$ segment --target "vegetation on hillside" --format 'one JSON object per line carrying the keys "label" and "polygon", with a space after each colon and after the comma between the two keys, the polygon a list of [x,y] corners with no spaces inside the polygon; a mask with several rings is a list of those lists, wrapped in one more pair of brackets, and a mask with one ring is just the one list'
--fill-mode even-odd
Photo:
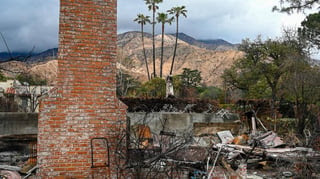
{"label": "vegetation on hillside", "polygon": [[19,82],[23,84],[24,83],[28,83],[28,85],[35,86],[47,85],[47,81],[36,75],[32,75],[28,73],[23,73],[19,74],[16,78]]}
{"label": "vegetation on hillside", "polygon": [[[201,83],[202,79],[201,72],[197,70],[192,70],[184,67],[184,71],[180,74],[173,76],[173,84],[175,91],[175,97],[180,98],[196,98],[218,100],[223,99],[223,90],[217,87],[211,86],[207,86]],[[144,83],[139,83],[137,79],[135,79],[129,75],[124,73],[122,77],[118,72],[117,78],[118,82],[117,88],[117,92],[118,96],[123,97],[130,97],[153,98],[164,98],[166,94],[166,83],[164,79],[160,78],[154,78]]]}
{"label": "vegetation on hillside", "polygon": [[0,70],[0,83],[2,81],[6,81],[7,79]]}

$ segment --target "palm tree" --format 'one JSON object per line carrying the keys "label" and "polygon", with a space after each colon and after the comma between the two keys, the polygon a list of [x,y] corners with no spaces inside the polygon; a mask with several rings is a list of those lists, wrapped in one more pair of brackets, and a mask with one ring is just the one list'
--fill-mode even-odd
{"label": "palm tree", "polygon": [[169,18],[168,15],[169,14],[163,13],[158,13],[157,19],[158,23],[161,23],[162,25],[162,35],[161,48],[161,52],[160,69],[160,78],[162,78],[163,63],[163,59],[164,43],[164,38],[165,24],[167,23],[171,25],[171,24],[174,19],[174,17]]}
{"label": "palm tree", "polygon": [[155,58],[155,25],[156,23],[155,16],[157,9],[158,9],[160,8],[156,5],[163,2],[163,0],[145,0],[145,2],[148,6],[149,10],[153,12],[152,29],[152,33],[153,49],[153,75],[154,77],[158,76],[156,75]]}
{"label": "palm tree", "polygon": [[146,66],[147,73],[148,77],[148,80],[150,80],[150,75],[148,66],[148,62],[147,60],[145,48],[144,43],[144,25],[146,25],[146,23],[150,23],[150,16],[145,16],[142,14],[138,14],[136,19],[133,20],[139,24],[141,24],[141,34],[143,49],[144,58]]}
{"label": "palm tree", "polygon": [[167,11],[170,14],[174,15],[176,20],[176,38],[174,50],[172,62],[170,71],[170,75],[172,75],[173,68],[176,54],[178,40],[179,26],[179,16],[182,15],[185,17],[187,17],[186,15],[187,11],[185,6],[182,6],[178,7],[174,7],[171,9]]}

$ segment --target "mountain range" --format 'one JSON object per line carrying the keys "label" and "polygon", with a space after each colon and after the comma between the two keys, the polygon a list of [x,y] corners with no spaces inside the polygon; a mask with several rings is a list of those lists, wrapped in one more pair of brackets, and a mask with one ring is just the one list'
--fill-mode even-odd
{"label": "mountain range", "polygon": [[[244,54],[236,49],[237,45],[232,44],[223,40],[214,40],[200,41],[180,32],[179,36],[176,60],[174,67],[173,74],[180,74],[184,68],[196,69],[200,71],[203,81],[201,81],[207,85],[222,86],[222,81],[220,77],[225,69],[231,66],[235,60],[241,57]],[[125,71],[143,81],[147,80],[146,68],[143,56],[143,51],[141,43],[141,32],[129,32],[118,35],[118,68]],[[169,34],[164,36],[164,58],[163,71],[164,77],[168,75],[171,65],[173,55],[173,51],[175,43],[175,34]],[[153,69],[152,62],[152,35],[145,33],[145,46],[148,59],[149,70],[151,73]],[[156,74],[159,75],[159,71],[161,50],[161,35],[157,35],[155,38],[156,42]]]}
{"label": "mountain range", "polygon": [[[230,49],[236,50],[238,46],[238,44],[233,44],[222,39],[202,40],[198,40],[188,35],[183,33],[179,33],[178,35],[179,39],[191,45],[197,46],[201,48],[205,48],[208,49],[221,51],[226,50],[232,50]],[[55,58],[56,58],[58,50],[58,48],[52,48],[39,53],[21,52],[12,52],[11,55],[7,52],[0,52],[0,62],[11,58],[16,60],[19,61],[24,61],[26,57],[30,57],[26,60],[29,62],[42,62],[48,60],[48,57]],[[139,33],[141,32],[126,32],[128,33],[119,34],[117,38],[121,40],[129,34],[134,34]],[[144,33],[145,37],[150,38],[152,37],[152,35],[148,33]],[[174,34],[170,34],[168,35],[175,36],[175,34]]]}
{"label": "mountain range", "polygon": [[51,59],[55,59],[57,56],[58,48],[52,48],[39,53],[21,52],[12,52],[11,54],[7,52],[1,52],[0,55],[0,62],[3,61],[10,59],[18,61],[25,61],[29,63],[43,62],[48,60]]}
{"label": "mountain range", "polygon": [[[197,46],[201,48],[206,48],[206,49],[222,51],[227,50],[236,50],[238,46],[238,44],[233,44],[222,39],[204,40],[200,40],[194,39],[194,38],[183,33],[179,33],[178,36],[179,39],[191,45]],[[174,34],[169,34],[174,36],[176,35]]]}
{"label": "mountain range", "polygon": [[[237,50],[237,45],[233,44],[221,39],[209,40],[198,40],[181,32],[179,36],[176,60],[173,74],[180,74],[184,68],[196,69],[200,71],[203,79],[203,83],[207,85],[222,86],[222,81],[220,77],[224,70],[232,65],[235,60],[243,55],[243,53]],[[141,43],[141,32],[127,32],[118,35],[118,48],[117,55],[118,61],[117,65],[118,69],[125,72],[142,81],[146,81],[147,79],[145,64],[143,56],[143,51]],[[17,61],[2,63],[0,64],[9,68],[19,69],[26,72],[39,75],[43,78],[46,78],[50,83],[54,83],[57,69],[57,54],[58,48],[53,48],[40,53],[34,54],[25,62],[19,62],[20,57]],[[163,69],[164,77],[168,75],[170,69],[175,41],[175,34],[167,34],[164,38],[164,62]],[[150,73],[152,70],[152,35],[145,32],[145,46],[148,59]],[[155,38],[156,42],[156,59],[157,75],[159,75],[159,69],[161,49],[161,35],[157,35]],[[0,61],[10,57],[10,55],[5,53],[0,53]],[[10,77],[15,75],[8,72],[3,72]],[[28,53],[19,53],[18,56],[28,55]],[[16,54],[12,53],[12,57]]]}

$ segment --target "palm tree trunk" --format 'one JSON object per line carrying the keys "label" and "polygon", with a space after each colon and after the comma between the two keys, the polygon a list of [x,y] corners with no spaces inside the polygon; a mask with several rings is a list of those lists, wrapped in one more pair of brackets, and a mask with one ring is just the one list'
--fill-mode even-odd
{"label": "palm tree trunk", "polygon": [[162,35],[161,50],[161,54],[160,69],[160,78],[162,78],[163,63],[163,59],[164,45],[164,23],[162,23]]}
{"label": "palm tree trunk", "polygon": [[176,54],[177,47],[178,41],[178,31],[179,33],[178,24],[178,19],[179,19],[177,15],[176,20],[177,20],[176,25],[176,38],[174,50],[172,62],[170,71],[170,75],[172,75],[174,63]]}
{"label": "palm tree trunk", "polygon": [[141,33],[142,38],[142,42],[143,48],[144,58],[146,66],[146,67],[147,72],[148,80],[150,80],[150,75],[148,65],[146,53],[145,49],[144,40],[144,35],[143,24],[141,24],[141,31],[142,35]]}
{"label": "palm tree trunk", "polygon": [[158,76],[156,74],[155,57],[155,13],[156,11],[155,4],[153,4],[153,15],[152,30],[152,34],[153,38],[152,36],[153,46],[153,75],[154,77]]}

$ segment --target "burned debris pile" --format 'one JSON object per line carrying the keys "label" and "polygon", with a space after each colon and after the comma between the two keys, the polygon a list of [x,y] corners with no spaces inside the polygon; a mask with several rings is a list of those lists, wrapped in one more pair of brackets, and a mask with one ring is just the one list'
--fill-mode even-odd
{"label": "burned debris pile", "polygon": [[128,112],[184,112],[189,113],[187,112],[202,113],[212,113],[216,112],[219,108],[217,102],[213,100],[188,99],[176,98],[120,98],[121,101],[125,103],[128,107]]}
{"label": "burned debris pile", "polygon": [[257,131],[255,135],[251,133],[247,133],[234,137],[230,131],[220,131],[213,135],[212,134],[196,136],[189,133],[181,134],[170,132],[162,132],[159,134],[153,134],[147,126],[134,131],[131,136],[128,159],[128,168],[132,169],[133,175],[142,178],[161,178],[164,176],[169,176],[173,178],[183,178],[187,176],[191,178],[221,178],[225,177],[246,178],[276,178],[299,177],[305,178],[316,177],[320,177],[319,173],[320,169],[320,152],[316,151],[311,148],[299,147],[288,147],[277,134],[271,131]]}
{"label": "burned debris pile", "polygon": [[[115,154],[127,162],[119,162],[112,167],[133,178],[176,178],[206,179],[219,178],[290,178],[294,177],[301,178],[320,178],[320,152],[307,146],[304,141],[290,133],[274,132],[265,120],[260,120],[255,109],[260,109],[258,114],[264,114],[268,109],[268,102],[239,103],[239,110],[221,109],[216,102],[190,99],[138,99],[126,98],[122,101],[128,106],[127,129],[122,133],[117,133],[117,144]],[[37,167],[36,162],[36,154],[32,145],[36,144],[36,135],[31,136],[25,135],[23,136],[1,137],[0,154],[0,179],[5,178],[34,175]]]}
{"label": "burned debris pile", "polygon": [[263,132],[256,135],[249,134],[248,136],[237,137],[225,143],[219,143],[213,145],[214,150],[219,151],[220,156],[216,156],[220,159],[220,164],[228,169],[230,167],[236,171],[240,165],[245,165],[247,168],[247,174],[253,174],[262,178],[300,177],[304,178],[315,177],[319,177],[320,161],[320,152],[315,151],[311,148],[299,147],[288,148],[274,132],[270,131],[268,132]]}
{"label": "burned debris pile", "polygon": [[36,166],[37,160],[37,135],[28,135],[20,135],[0,136],[0,179],[19,179],[23,176],[27,176],[29,171]]}
{"label": "burned debris pile", "polygon": [[[252,103],[250,108],[246,109],[247,104],[241,103],[242,107],[240,112],[236,111],[238,118],[228,119],[234,113],[229,110],[216,108],[212,113],[216,119],[204,120],[202,121],[198,119],[192,125],[192,129],[185,128],[181,131],[181,125],[174,129],[171,120],[176,122],[181,119],[171,119],[172,114],[168,115],[162,105],[155,107],[158,102],[155,98],[152,102],[146,100],[136,99],[131,99],[124,102],[129,106],[129,110],[143,112],[145,116],[153,115],[153,122],[142,116],[140,121],[131,119],[128,153],[127,167],[133,176],[140,178],[233,178],[289,178],[293,177],[308,178],[315,178],[320,177],[320,152],[314,149],[306,147],[302,141],[296,142],[290,141],[291,136],[288,134],[278,134],[270,129],[264,120],[260,120],[256,111],[252,110]],[[162,127],[154,127],[154,114],[151,112],[155,109],[164,113],[158,124]],[[261,114],[268,113],[268,104],[267,100],[261,103],[253,102],[258,110],[260,108]],[[186,121],[191,120],[188,118],[195,118],[192,112],[188,115],[184,115]],[[147,107],[142,110],[139,105],[140,100],[142,105]],[[201,106],[205,108],[208,104],[202,103]],[[171,102],[176,99],[169,99],[166,103]],[[206,110],[202,110],[202,114],[206,114]],[[300,140],[296,136],[295,140]]]}

